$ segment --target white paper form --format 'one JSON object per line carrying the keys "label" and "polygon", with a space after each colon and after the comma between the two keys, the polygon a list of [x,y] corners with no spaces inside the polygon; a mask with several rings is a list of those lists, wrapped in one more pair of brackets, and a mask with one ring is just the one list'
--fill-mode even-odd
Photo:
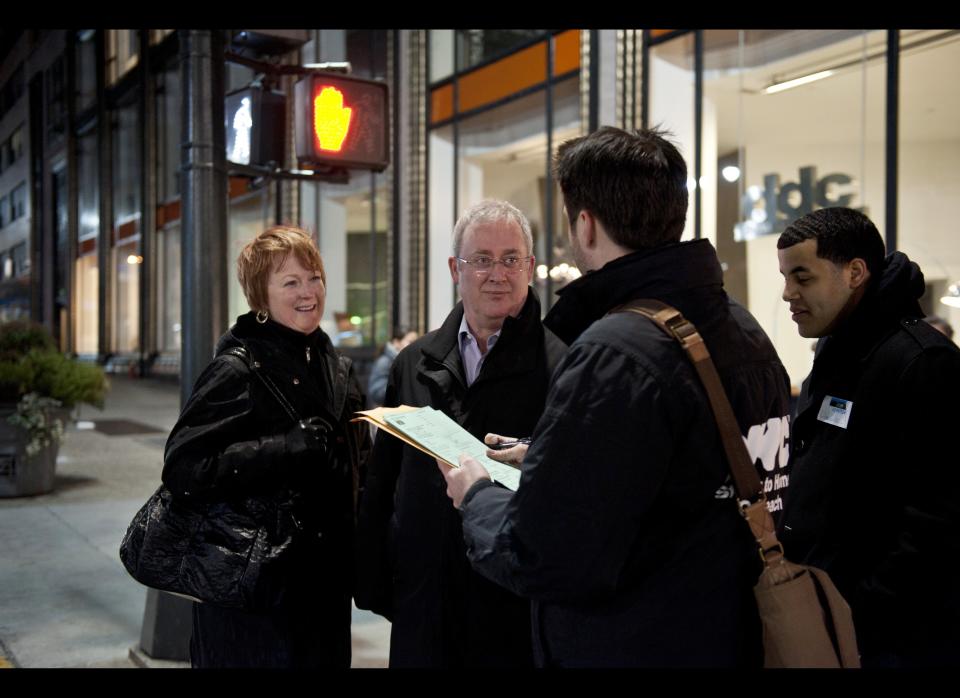
{"label": "white paper form", "polygon": [[430,407],[424,407],[417,410],[400,414],[384,415],[384,421],[441,458],[451,464],[458,464],[460,454],[466,454],[474,458],[482,464],[490,474],[493,480],[516,492],[520,479],[520,469],[495,461],[486,456],[487,446],[468,432],[443,412]]}

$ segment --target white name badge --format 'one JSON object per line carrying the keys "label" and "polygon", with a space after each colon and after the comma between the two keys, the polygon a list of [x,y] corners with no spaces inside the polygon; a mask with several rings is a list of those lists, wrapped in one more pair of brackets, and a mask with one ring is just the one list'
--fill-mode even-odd
{"label": "white name badge", "polygon": [[827,395],[823,400],[817,418],[820,421],[846,429],[848,424],[853,405],[852,401],[845,400],[845,399]]}

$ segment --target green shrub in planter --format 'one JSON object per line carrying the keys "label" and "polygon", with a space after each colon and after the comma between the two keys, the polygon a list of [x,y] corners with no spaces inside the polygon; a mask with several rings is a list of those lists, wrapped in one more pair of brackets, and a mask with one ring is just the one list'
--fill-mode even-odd
{"label": "green shrub in planter", "polygon": [[101,366],[74,361],[60,353],[48,331],[42,325],[24,321],[0,322],[0,403],[16,404],[16,410],[5,420],[13,425],[24,428],[30,437],[25,451],[30,455],[51,444],[59,445],[65,424],[56,415],[58,408],[69,409],[79,403],[87,403],[102,409],[108,384]]}

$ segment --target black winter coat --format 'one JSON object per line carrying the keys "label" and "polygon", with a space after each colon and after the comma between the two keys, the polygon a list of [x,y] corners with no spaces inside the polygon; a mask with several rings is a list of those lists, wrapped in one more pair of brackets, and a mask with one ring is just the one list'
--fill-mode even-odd
{"label": "black winter coat", "polygon": [[[445,494],[445,483],[434,460],[387,434],[378,435],[360,507],[358,534],[358,577],[356,604],[392,620],[390,667],[531,666],[532,662],[529,603],[500,588],[473,572],[467,561],[459,515]],[[459,303],[441,326],[404,349],[393,364],[385,405],[431,406],[444,412],[479,439],[489,432],[520,436],[529,435],[541,414],[551,374],[566,347],[541,324],[539,303],[532,289],[518,317],[505,319],[500,337],[487,356],[473,385],[466,387],[457,336],[464,309]]]}
{"label": "black winter coat", "polygon": [[[269,613],[251,613],[196,603],[191,651],[195,666],[349,666],[354,511],[362,465],[369,450],[369,431],[349,421],[356,410],[363,409],[363,395],[355,379],[350,360],[337,353],[321,329],[308,336],[269,320],[260,325],[249,312],[219,339],[216,358],[204,369],[168,440],[162,478],[175,497],[190,502],[263,494],[267,498],[289,488],[295,495],[302,531],[296,540],[291,581],[281,608]],[[320,415],[335,427],[326,454],[309,449],[300,429],[242,360],[222,352],[242,345],[285,396],[302,419]]]}
{"label": "black winter coat", "polygon": [[[788,556],[826,570],[852,608],[863,665],[960,664],[960,587],[948,569],[960,552],[960,486],[953,435],[956,425],[956,402],[960,393],[960,348],[924,322],[917,300],[925,290],[922,272],[901,253],[892,253],[852,315],[834,335],[819,340],[812,371],[803,385],[791,444],[793,468],[792,482],[780,536]],[[827,396],[848,401],[849,418],[845,428],[818,419]]]}
{"label": "black winter coat", "polygon": [[[759,569],[757,549],[726,484],[729,472],[707,396],[683,348],[647,319],[632,313],[604,314],[634,297],[658,299],[679,309],[700,331],[713,358],[744,435],[767,424],[784,425],[789,403],[789,381],[774,349],[755,320],[723,292],[720,266],[710,242],[694,241],[624,256],[568,285],[544,323],[571,345],[557,372],[523,465],[521,482],[515,495],[482,480],[469,490],[463,503],[463,524],[471,563],[483,574],[533,601],[534,641],[538,664],[548,666],[723,666],[759,664],[759,626],[752,591]],[[782,435],[771,427],[771,443]]]}

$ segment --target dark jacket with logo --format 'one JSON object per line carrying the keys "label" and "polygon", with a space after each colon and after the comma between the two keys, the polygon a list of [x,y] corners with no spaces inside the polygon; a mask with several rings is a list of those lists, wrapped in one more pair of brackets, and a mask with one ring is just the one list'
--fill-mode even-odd
{"label": "dark jacket with logo", "polygon": [[[924,322],[917,300],[924,292],[923,273],[901,253],[892,253],[851,316],[835,334],[819,341],[811,374],[803,384],[791,445],[794,472],[780,535],[788,557],[825,569],[852,607],[863,664],[960,663],[960,587],[950,569],[960,550],[960,493],[955,442],[956,401],[960,395],[960,348]],[[825,400],[847,414],[845,426],[822,421]]]}
{"label": "dark jacket with logo", "polygon": [[[529,603],[494,585],[471,570],[467,561],[459,515],[445,494],[445,483],[434,460],[390,435],[378,435],[359,509],[357,606],[371,610],[392,620],[390,667],[532,666]],[[505,319],[498,341],[489,352],[474,383],[467,388],[457,337],[464,309],[459,303],[440,327],[404,349],[393,363],[385,405],[431,406],[444,412],[479,439],[489,432],[519,436],[529,436],[542,411],[550,376],[566,347],[541,324],[539,303],[532,288],[518,317]]]}
{"label": "dark jacket with logo", "polygon": [[[360,469],[369,451],[369,430],[348,422],[356,410],[363,409],[363,395],[355,379],[350,360],[338,354],[322,329],[306,335],[269,320],[260,325],[249,312],[219,339],[216,358],[204,369],[167,442],[162,479],[175,497],[189,503],[243,496],[273,497],[287,489],[293,492],[302,529],[291,550],[293,569],[283,605],[271,613],[251,613],[196,604],[192,653],[195,664],[206,666],[350,666],[350,602],[355,500],[361,475]],[[320,415],[334,427],[326,453],[308,449],[298,426],[242,360],[223,352],[242,345],[303,419]]]}
{"label": "dark jacket with logo", "polygon": [[775,351],[757,322],[723,292],[721,269],[709,241],[694,241],[626,255],[568,285],[544,323],[571,345],[557,372],[523,466],[521,483],[515,494],[484,480],[474,485],[463,502],[463,524],[471,563],[483,574],[533,601],[534,640],[538,663],[547,666],[723,666],[759,663],[759,624],[751,590],[759,570],[757,550],[726,484],[729,471],[705,390],[683,349],[649,320],[632,313],[605,313],[634,298],[653,298],[674,306],[697,326],[711,354],[744,434],[770,423],[771,468],[781,473],[777,454],[788,409],[789,382]]}

